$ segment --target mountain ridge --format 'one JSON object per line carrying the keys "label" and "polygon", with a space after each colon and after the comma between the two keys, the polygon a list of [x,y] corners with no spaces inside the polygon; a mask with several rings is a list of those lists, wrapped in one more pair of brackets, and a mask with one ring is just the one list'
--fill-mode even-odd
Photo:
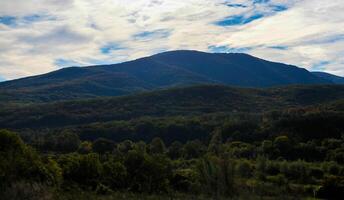
{"label": "mountain ridge", "polygon": [[336,84],[344,84],[344,77],[339,76],[324,72],[312,72],[312,73],[321,78],[331,81]]}
{"label": "mountain ridge", "polygon": [[268,87],[288,85],[307,84],[332,84],[333,82],[317,76],[302,68],[286,64],[267,61],[247,54],[237,53],[209,53],[197,51],[185,50],[179,50],[160,53],[155,55],[117,64],[82,67],[72,67],[62,69],[45,74],[0,83],[0,100],[43,102],[97,97],[102,96],[118,96],[164,88],[180,86],[188,86],[202,84],[219,84],[242,87]]}

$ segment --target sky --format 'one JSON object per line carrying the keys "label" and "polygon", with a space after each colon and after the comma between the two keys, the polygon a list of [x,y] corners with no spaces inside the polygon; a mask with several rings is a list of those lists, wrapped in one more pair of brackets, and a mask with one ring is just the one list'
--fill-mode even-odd
{"label": "sky", "polygon": [[70,66],[81,66],[118,63],[170,50],[186,49],[210,52],[220,52],[229,53],[234,52],[247,53],[265,59],[278,62],[282,62],[306,68],[311,71],[323,71],[344,76],[344,0],[338,0],[177,0],[29,0],[0,0],[0,81],[40,74]]}

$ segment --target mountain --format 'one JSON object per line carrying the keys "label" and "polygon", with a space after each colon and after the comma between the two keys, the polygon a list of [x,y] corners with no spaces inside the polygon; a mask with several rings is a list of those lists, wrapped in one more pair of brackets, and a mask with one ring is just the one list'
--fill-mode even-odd
{"label": "mountain", "polygon": [[41,75],[0,83],[0,101],[19,101],[42,102],[104,96],[116,96],[162,88],[200,84],[220,84],[244,87],[266,87],[296,84],[331,84],[332,82],[316,76],[305,69],[285,64],[266,61],[246,54],[230,53],[210,53],[180,50],[167,52],[119,64],[84,67],[73,67],[61,69],[56,71]]}
{"label": "mountain", "polygon": [[344,84],[344,77],[342,77],[331,74],[323,72],[311,72],[315,75],[319,77],[332,82],[336,84]]}
{"label": "mountain", "polygon": [[274,110],[278,110],[330,103],[334,101],[344,99],[344,86],[338,85],[308,86],[292,86],[260,89],[246,88],[237,88],[220,85],[204,85],[189,87],[166,89],[120,97],[105,97],[86,100],[79,100],[51,103],[20,105],[0,106],[0,128],[46,128],[59,127],[97,122],[104,122],[114,120],[128,120],[143,117],[189,116],[198,116],[203,114],[216,113],[260,113]]}

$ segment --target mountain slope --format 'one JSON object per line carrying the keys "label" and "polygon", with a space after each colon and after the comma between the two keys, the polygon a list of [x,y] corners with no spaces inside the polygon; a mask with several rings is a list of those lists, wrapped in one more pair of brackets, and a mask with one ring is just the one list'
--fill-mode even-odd
{"label": "mountain slope", "polygon": [[328,103],[337,100],[344,99],[344,86],[335,85],[311,86],[294,86],[263,89],[233,88],[233,87],[214,85],[208,85],[204,86],[196,86],[184,88],[176,88],[145,93],[121,97],[99,98],[88,100],[69,101],[65,102],[19,106],[0,106],[0,128],[28,128],[51,127],[57,127],[115,120],[126,120],[146,116],[158,117],[183,115],[182,116],[222,112],[231,113],[241,112],[250,113],[254,113],[265,112],[270,110],[290,108]]}
{"label": "mountain slope", "polygon": [[311,72],[315,75],[326,80],[331,81],[336,84],[344,84],[344,77],[342,77],[331,74],[323,72]]}
{"label": "mountain slope", "polygon": [[41,75],[0,83],[0,101],[17,101],[44,102],[102,96],[115,96],[129,94],[140,91],[147,91],[155,89],[177,86],[185,86],[199,84],[207,84],[212,83],[246,87],[265,87],[296,84],[329,84],[333,82],[316,76],[304,69],[293,66],[277,63],[267,61],[244,54],[223,54],[217,53],[213,54],[195,51],[171,51],[123,63],[110,65],[83,67],[84,68],[75,67],[67,68]]}
{"label": "mountain slope", "polygon": [[160,62],[181,67],[194,72],[229,85],[249,87],[262,87],[277,86],[293,84],[311,84],[324,83],[328,82],[315,77],[306,70],[294,66],[271,62],[264,60],[245,54],[236,53],[238,54],[231,53],[227,54],[220,53],[210,54],[202,52],[188,51],[173,51],[159,54],[151,57]]}

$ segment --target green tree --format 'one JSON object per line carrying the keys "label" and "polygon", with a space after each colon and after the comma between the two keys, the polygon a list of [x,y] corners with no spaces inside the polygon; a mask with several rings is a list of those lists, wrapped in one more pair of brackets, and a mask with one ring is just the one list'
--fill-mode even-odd
{"label": "green tree", "polygon": [[93,153],[91,154],[81,155],[77,154],[73,154],[65,155],[61,156],[58,160],[58,162],[61,167],[63,171],[63,176],[66,181],[70,181],[75,182],[81,185],[82,186],[87,186],[96,187],[96,186],[100,180],[101,175],[102,171],[102,166],[99,159],[99,155]]}
{"label": "green tree", "polygon": [[80,143],[80,140],[77,134],[68,131],[64,131],[56,136],[55,150],[66,153],[73,152],[77,151],[79,147]]}
{"label": "green tree", "polygon": [[230,161],[226,159],[221,159],[217,157],[211,156],[207,156],[199,161],[197,168],[200,177],[200,181],[204,191],[208,192],[214,199],[218,199],[222,196],[232,196],[234,192],[233,187],[234,189],[234,168]]}
{"label": "green tree", "polygon": [[25,146],[23,142],[20,138],[19,136],[12,132],[5,130],[0,130],[0,151],[3,152],[4,152],[23,153]]}
{"label": "green tree", "polygon": [[274,141],[274,145],[279,151],[281,155],[282,156],[286,158],[289,157],[289,153],[291,152],[292,146],[291,142],[287,136],[280,136],[276,137]]}
{"label": "green tree", "polygon": [[59,187],[63,180],[62,171],[61,167],[58,164],[53,158],[49,156],[43,159],[43,162],[45,166],[48,179],[47,181],[48,185],[51,185]]}
{"label": "green tree", "polygon": [[102,172],[103,182],[106,186],[107,185],[113,189],[122,189],[126,187],[127,170],[126,169],[124,165],[119,162],[110,161],[106,161],[103,165],[103,170]]}
{"label": "green tree", "polygon": [[31,182],[36,182],[49,185],[58,185],[60,181],[60,170],[57,164],[51,159],[47,159],[46,162],[43,162],[41,157],[37,153],[37,152],[28,146],[23,143],[23,142],[17,134],[4,130],[0,130],[0,187],[5,187],[12,183],[17,182],[23,180]]}
{"label": "green tree", "polygon": [[140,152],[134,150],[130,150],[127,156],[124,163],[127,169],[128,174],[129,190],[137,192],[146,192],[150,193],[155,192],[166,192],[168,188],[169,179],[172,175],[172,170],[170,161],[165,155],[161,154],[156,154],[152,156],[145,154],[145,155]]}
{"label": "green tree", "polygon": [[246,161],[241,161],[236,164],[235,169],[236,167],[236,172],[237,172],[239,176],[246,178],[247,178],[251,177],[252,173],[252,171],[251,166],[249,162],[245,160]]}
{"label": "green tree", "polygon": [[182,142],[176,141],[174,142],[169,146],[168,151],[168,156],[172,159],[176,159],[181,157],[183,152],[183,144],[181,143]]}
{"label": "green tree", "polygon": [[273,145],[272,141],[268,140],[264,140],[261,145],[261,152],[263,155],[264,156],[269,157],[267,158],[272,158],[274,155],[275,149]]}
{"label": "green tree", "polygon": [[161,138],[154,138],[150,144],[150,153],[153,154],[164,154],[166,152],[166,148],[164,143]]}
{"label": "green tree", "polygon": [[115,146],[115,143],[113,141],[106,139],[102,138],[98,138],[100,139],[95,140],[92,146],[94,152],[101,154],[103,154],[107,152],[112,152]]}
{"label": "green tree", "polygon": [[80,164],[78,172],[78,175],[82,183],[93,186],[97,185],[99,181],[99,177],[101,176],[102,168],[99,158],[99,156],[95,154],[89,154],[81,156],[80,160]]}
{"label": "green tree", "polygon": [[129,190],[136,191],[142,191],[143,186],[145,179],[142,172],[143,172],[142,168],[143,168],[145,160],[145,155],[135,150],[130,150],[126,155],[126,157],[124,163],[128,173],[128,179],[127,177]]}
{"label": "green tree", "polygon": [[216,155],[220,155],[221,152],[222,154],[222,135],[220,131],[215,131],[213,134],[208,147],[208,152],[212,153]]}
{"label": "green tree", "polygon": [[87,154],[92,152],[92,143],[88,141],[83,141],[80,145],[78,151],[79,153],[83,154]]}
{"label": "green tree", "polygon": [[201,141],[197,140],[192,140],[194,141],[189,141],[184,145],[183,152],[183,157],[187,159],[196,158],[198,158],[205,154],[206,150],[206,146],[203,145]]}
{"label": "green tree", "polygon": [[130,140],[126,140],[118,144],[118,149],[120,152],[125,154],[132,150],[133,150],[134,146],[133,142]]}
{"label": "green tree", "polygon": [[147,146],[145,142],[144,141],[140,141],[138,142],[133,145],[134,147],[133,146],[134,150],[135,150],[144,154],[147,152]]}
{"label": "green tree", "polygon": [[147,156],[142,169],[142,174],[144,175],[145,179],[145,185],[144,183],[145,188],[144,190],[149,192],[150,193],[154,192],[156,193],[167,192],[169,188],[169,180],[172,176],[172,166],[170,160],[164,155],[160,154],[156,154],[152,156]]}
{"label": "green tree", "polygon": [[266,157],[262,156],[259,156],[256,160],[256,164],[255,169],[256,167],[255,173],[256,177],[261,180],[265,180],[266,178],[267,161]]}

